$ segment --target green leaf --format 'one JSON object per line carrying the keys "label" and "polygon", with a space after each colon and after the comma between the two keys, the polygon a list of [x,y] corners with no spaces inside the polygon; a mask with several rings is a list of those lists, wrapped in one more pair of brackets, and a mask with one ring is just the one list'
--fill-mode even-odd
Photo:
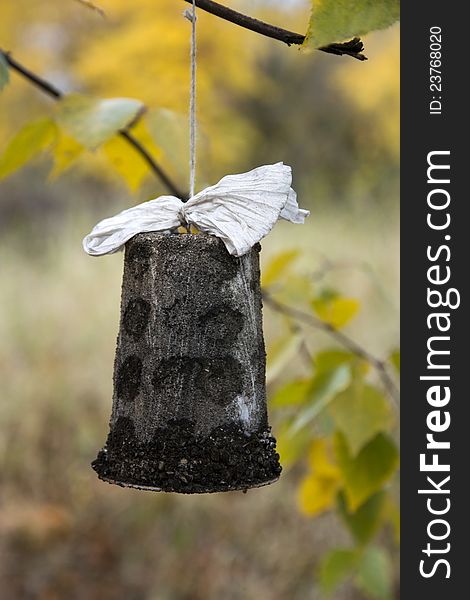
{"label": "green leaf", "polygon": [[126,128],[145,107],[139,100],[126,98],[96,99],[76,94],[72,94],[60,99],[57,119],[61,126],[78,142],[89,149],[95,149],[120,130]]}
{"label": "green leaf", "polygon": [[385,492],[381,491],[371,497],[354,512],[349,512],[348,510],[344,493],[340,492],[338,495],[338,511],[354,538],[358,543],[364,545],[368,543],[378,530],[383,520],[386,496]]}
{"label": "green leaf", "polygon": [[392,440],[381,432],[365,446],[361,450],[356,457],[352,455],[344,435],[338,431],[335,437],[335,452],[338,465],[342,473],[346,498],[349,511],[355,512],[370,496],[379,491],[394,473],[398,464],[398,452]]}
{"label": "green leaf", "polygon": [[332,43],[344,41],[356,36],[360,36],[372,31],[388,27],[398,20],[400,15],[400,0],[313,0],[311,14],[304,47],[312,49],[321,47]]}
{"label": "green leaf", "polygon": [[50,146],[53,142],[57,133],[57,129],[55,124],[50,118],[42,118],[26,125],[21,129],[11,141],[7,147],[4,153],[0,158],[0,178],[4,178],[20,168]]}
{"label": "green leaf", "polygon": [[351,383],[351,369],[346,363],[333,369],[319,373],[313,378],[311,387],[309,391],[307,400],[308,406],[305,410],[303,410],[291,426],[290,432],[292,436],[312,421],[328,404],[335,396],[346,388]]}
{"label": "green leaf", "polygon": [[278,390],[271,400],[271,406],[275,408],[301,404],[305,401],[308,391],[311,385],[311,380],[307,379],[300,379],[289,382]]}
{"label": "green leaf", "polygon": [[3,53],[0,50],[0,91],[8,84],[9,80],[9,67],[5,57]]}
{"label": "green leaf", "polygon": [[393,351],[390,356],[389,359],[399,374],[400,372],[400,350],[396,349],[398,350]]}
{"label": "green leaf", "polygon": [[314,358],[315,369],[317,373],[330,370],[346,363],[350,363],[356,359],[356,356],[350,352],[339,350],[326,350],[317,353]]}
{"label": "green leaf", "polygon": [[357,587],[373,600],[390,600],[392,597],[392,571],[389,556],[383,549],[376,547],[369,547],[364,553],[361,559],[356,580]]}
{"label": "green leaf", "polygon": [[324,594],[329,595],[333,593],[337,587],[345,581],[354,571],[359,559],[358,552],[352,549],[335,549],[328,553],[323,559],[319,568],[319,582]]}
{"label": "green leaf", "polygon": [[262,273],[261,283],[262,287],[267,287],[280,279],[284,274],[288,268],[296,259],[299,255],[299,250],[288,250],[275,256],[269,263]]}
{"label": "green leaf", "polygon": [[312,301],[312,307],[319,318],[336,329],[339,329],[347,324],[357,313],[360,307],[360,303],[356,300],[351,298],[336,297],[332,297],[328,296],[320,296]]}
{"label": "green leaf", "polygon": [[399,505],[395,501],[390,494],[387,494],[384,510],[384,514],[385,518],[389,523],[391,527],[392,532],[394,541],[398,547],[400,545],[401,527],[401,518]]}
{"label": "green leaf", "polygon": [[365,444],[371,440],[377,433],[388,430],[392,422],[392,413],[390,405],[384,396],[378,389],[359,380],[355,380],[353,384],[335,398],[330,404],[328,409],[338,428],[346,438],[351,452],[355,456]]}
{"label": "green leaf", "polygon": [[351,366],[352,373],[354,378],[361,378],[369,371],[369,365],[365,360],[350,352],[339,350],[326,350],[317,353],[314,357],[313,362],[315,368],[315,372],[317,373],[331,369],[343,364],[347,364]]}

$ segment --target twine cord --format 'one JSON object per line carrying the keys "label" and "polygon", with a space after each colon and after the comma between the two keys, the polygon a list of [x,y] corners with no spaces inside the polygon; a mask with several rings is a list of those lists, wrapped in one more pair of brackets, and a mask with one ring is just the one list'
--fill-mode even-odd
{"label": "twine cord", "polygon": [[193,197],[195,193],[196,154],[196,132],[197,128],[196,115],[196,55],[197,51],[196,36],[196,23],[197,19],[196,12],[196,1],[192,0],[192,9],[185,11],[184,15],[191,23],[190,67],[190,75],[191,79],[190,84],[189,128],[190,132],[190,155],[189,160],[190,182],[190,197]]}

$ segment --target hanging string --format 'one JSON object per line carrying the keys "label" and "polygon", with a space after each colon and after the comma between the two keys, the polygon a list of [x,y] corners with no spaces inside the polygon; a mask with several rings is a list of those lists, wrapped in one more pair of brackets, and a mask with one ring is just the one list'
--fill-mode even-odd
{"label": "hanging string", "polygon": [[192,2],[192,9],[185,11],[184,15],[191,23],[191,38],[190,61],[190,74],[191,78],[190,87],[189,126],[190,132],[190,157],[189,161],[190,173],[190,197],[194,197],[195,191],[196,154],[196,130],[197,126],[196,119],[196,35],[196,4],[194,0]]}

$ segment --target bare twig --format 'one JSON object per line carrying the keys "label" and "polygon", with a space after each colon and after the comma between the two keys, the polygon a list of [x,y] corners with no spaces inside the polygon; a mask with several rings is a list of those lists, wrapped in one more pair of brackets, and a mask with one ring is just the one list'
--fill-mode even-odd
{"label": "bare twig", "polygon": [[[187,194],[183,193],[156,161],[151,154],[132,134],[128,129],[119,131],[119,135],[125,139],[135,150],[149,166],[151,170],[163,184],[171,193],[179,198],[183,199],[187,199]],[[60,100],[64,96],[63,92],[50,83],[28,69],[13,58],[11,54],[0,49],[0,53],[5,59],[12,69],[39,89],[56,100]]]}
{"label": "bare twig", "polygon": [[75,0],[78,2],[83,5],[89,9],[98,13],[101,17],[105,18],[106,16],[105,11],[100,7],[94,3],[90,0]]}
{"label": "bare twig", "polygon": [[354,354],[367,362],[376,369],[384,387],[393,401],[398,405],[399,401],[399,391],[388,371],[387,365],[386,361],[377,358],[344,333],[336,329],[331,325],[312,315],[280,302],[275,299],[267,292],[263,289],[263,299],[272,309],[282,314],[289,316],[298,321],[322,331],[334,338],[337,342]]}
{"label": "bare twig", "polygon": [[[196,6],[201,9],[218,17],[267,37],[286,43],[288,46],[293,45],[302,45],[305,39],[304,35],[297,33],[278,27],[243,14],[211,0],[196,0]],[[322,47],[317,49],[325,52],[337,55],[347,55],[362,61],[367,60],[367,57],[362,54],[364,48],[362,42],[359,38],[355,38],[347,43],[337,43]],[[193,0],[184,0],[190,4]]]}
{"label": "bare twig", "polygon": [[173,182],[162,168],[155,160],[148,150],[127,130],[121,130],[119,133],[128,143],[132,145],[135,149],[147,163],[151,169],[157,176],[169,191],[175,196],[183,200],[187,199],[188,195],[180,190]]}
{"label": "bare twig", "polygon": [[5,59],[9,66],[15,71],[51,97],[58,100],[63,96],[63,93],[56,88],[51,84],[40,77],[22,65],[13,58],[10,53],[0,49],[0,53]]}

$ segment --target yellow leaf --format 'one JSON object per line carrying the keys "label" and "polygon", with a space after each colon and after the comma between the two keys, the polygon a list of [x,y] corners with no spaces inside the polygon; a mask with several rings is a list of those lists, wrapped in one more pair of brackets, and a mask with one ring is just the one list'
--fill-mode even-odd
{"label": "yellow leaf", "polygon": [[306,514],[310,516],[315,516],[329,509],[335,505],[336,496],[339,488],[339,481],[335,478],[320,476],[315,474],[311,474],[305,478],[301,484],[299,492],[299,499],[300,509]]}
{"label": "yellow leaf", "polygon": [[53,167],[49,175],[50,179],[54,179],[69,168],[72,164],[83,152],[86,149],[74,139],[68,135],[62,130],[58,128],[57,138],[52,150],[54,161]]}
{"label": "yellow leaf", "polygon": [[350,298],[335,297],[331,298],[323,298],[321,297],[316,299],[311,303],[318,317],[336,329],[338,329],[344,326],[355,316],[359,309],[360,305],[357,300]]}
{"label": "yellow leaf", "polygon": [[332,461],[329,450],[328,440],[319,438],[314,440],[311,445],[308,454],[308,462],[312,472],[302,481],[299,491],[299,502],[302,511],[311,516],[316,515],[330,508],[335,504],[336,496],[340,486],[341,480],[341,475],[339,469]]}
{"label": "yellow leaf", "polygon": [[149,171],[149,167],[139,155],[119,136],[114,136],[103,145],[103,150],[107,158],[114,168],[125,181],[131,191],[136,191],[140,186],[145,176]]}
{"label": "yellow leaf", "polygon": [[[118,173],[125,181],[132,192],[138,190],[143,180],[150,170],[149,166],[139,153],[132,147],[120,135],[115,135],[103,145],[103,151],[107,159]],[[156,146],[143,121],[139,121],[132,129],[132,134],[151,154],[155,159],[160,160],[162,153],[161,149]]]}
{"label": "yellow leaf", "polygon": [[299,254],[299,250],[289,250],[279,254],[272,259],[262,274],[261,283],[263,287],[267,287],[277,281],[284,274],[287,269],[295,260]]}
{"label": "yellow leaf", "polygon": [[21,129],[11,141],[0,160],[0,178],[8,176],[35,157],[51,145],[55,138],[57,133],[57,129],[55,123],[49,118],[42,118],[26,125]]}
{"label": "yellow leaf", "polygon": [[310,447],[308,455],[308,461],[311,468],[314,473],[320,476],[335,479],[340,479],[340,472],[337,466],[332,461],[328,441],[323,438],[318,438],[313,441]]}

